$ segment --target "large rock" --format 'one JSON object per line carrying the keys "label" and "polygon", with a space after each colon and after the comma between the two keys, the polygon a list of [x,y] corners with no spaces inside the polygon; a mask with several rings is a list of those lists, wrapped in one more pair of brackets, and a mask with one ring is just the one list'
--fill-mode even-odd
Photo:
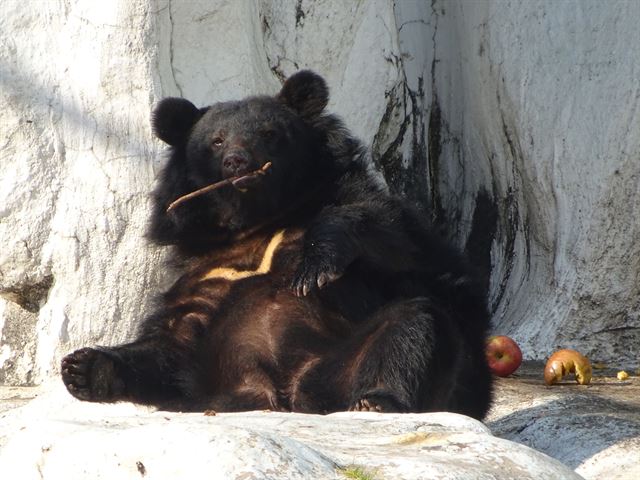
{"label": "large rock", "polygon": [[558,347],[576,348],[591,358],[622,366],[640,363],[640,244],[637,240],[640,184],[640,70],[640,1],[624,1],[613,4],[596,0],[526,2],[522,1],[459,1],[437,2],[427,23],[412,23],[411,27],[431,34],[432,62],[423,82],[429,85],[429,185],[433,186],[430,197],[437,216],[454,229],[456,241],[473,255],[477,264],[486,271],[490,287],[490,299],[496,331],[516,337],[528,358],[542,359]]}
{"label": "large rock", "polygon": [[623,381],[616,379],[616,369],[596,369],[590,385],[579,385],[570,377],[559,384],[547,387],[543,381],[543,364],[535,362],[525,362],[514,377],[499,379],[496,384],[495,402],[485,422],[494,435],[532,447],[558,460],[589,480],[634,480],[640,478],[640,379],[634,375]]}
{"label": "large rock", "polygon": [[101,479],[174,479],[178,478],[247,479],[320,479],[365,478],[353,476],[357,471],[380,479],[487,480],[514,479],[577,479],[582,478],[559,462],[530,448],[492,436],[487,428],[479,422],[464,416],[446,413],[413,415],[407,414],[343,413],[325,416],[266,412],[208,415],[155,412],[130,405],[100,405],[81,403],[71,399],[60,387],[56,392],[47,394],[19,410],[0,415],[0,470],[11,478],[30,479],[84,478]]}
{"label": "large rock", "polygon": [[[100,405],[78,402],[65,392],[60,380],[41,388],[0,387],[0,471],[16,472],[15,478],[28,478],[36,463],[51,477],[59,471],[95,468],[119,478],[139,478],[138,461],[148,473],[153,464],[153,478],[159,478],[158,468],[170,475],[204,465],[212,472],[239,470],[238,460],[249,466],[254,479],[277,463],[289,477],[304,471],[313,479],[359,467],[376,478],[450,478],[447,474],[464,478],[481,478],[496,465],[507,469],[499,474],[520,478],[575,478],[562,468],[547,477],[542,474],[553,466],[535,456],[526,472],[513,473],[514,463],[501,458],[504,452],[514,455],[516,465],[530,454],[508,442],[495,441],[478,422],[454,414],[406,415],[339,414],[326,416],[286,415],[269,412],[212,416],[158,412],[128,404]],[[615,369],[595,370],[591,385],[577,385],[572,379],[553,386],[544,386],[541,363],[525,362],[515,376],[497,380],[494,405],[485,422],[495,436],[531,447],[554,458],[589,480],[634,480],[640,477],[640,378],[633,376],[624,381],[617,380]],[[443,464],[452,468],[445,474],[438,470]],[[90,451],[96,443],[102,446],[99,451]],[[279,454],[274,454],[274,446],[283,447]],[[475,466],[466,463],[470,455]],[[263,449],[264,453],[257,457],[256,450]]]}
{"label": "large rock", "polygon": [[0,19],[2,71],[0,122],[4,134],[0,165],[0,324],[2,333],[0,381],[15,383],[36,383],[57,371],[52,367],[63,351],[85,342],[112,343],[129,337],[149,304],[145,292],[157,289],[160,251],[146,246],[142,237],[147,214],[147,195],[159,165],[158,146],[152,141],[148,119],[149,106],[159,92],[155,63],[159,62],[157,50],[148,48],[158,31],[157,16],[145,2],[27,2],[11,0],[4,2]]}

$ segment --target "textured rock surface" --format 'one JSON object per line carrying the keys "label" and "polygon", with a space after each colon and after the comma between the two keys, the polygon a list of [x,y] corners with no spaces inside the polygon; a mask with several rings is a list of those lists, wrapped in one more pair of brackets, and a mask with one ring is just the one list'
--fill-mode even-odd
{"label": "textured rock surface", "polygon": [[640,143],[639,118],[640,81],[634,73],[640,65],[640,35],[634,24],[640,12],[639,2],[622,1],[613,5],[592,0],[559,2],[483,1],[453,1],[395,2],[401,64],[406,80],[389,114],[378,138],[387,138],[391,149],[379,148],[378,163],[393,188],[429,206],[435,219],[446,225],[455,241],[469,252],[488,279],[496,331],[516,337],[528,358],[543,358],[559,347],[574,347],[594,359],[626,365],[638,365],[640,339],[639,250],[636,219],[640,205]]}
{"label": "textured rock surface", "polygon": [[[150,410],[126,404],[103,406],[77,402],[64,392],[58,381],[44,388],[0,387],[0,451],[4,459],[0,467],[7,467],[23,460],[22,469],[30,469],[36,457],[42,466],[49,464],[47,447],[57,443],[46,440],[58,432],[74,432],[86,444],[105,444],[118,455],[120,472],[133,472],[131,478],[138,478],[135,465],[141,455],[159,465],[156,448],[164,454],[193,456],[181,446],[158,445],[158,423],[189,445],[200,447],[204,438],[224,427],[223,435],[240,444],[248,437],[237,429],[247,428],[277,439],[274,444],[285,445],[282,461],[291,462],[291,471],[310,457],[305,447],[302,461],[292,454],[298,441],[316,452],[311,463],[324,472],[335,472],[335,465],[378,466],[381,455],[388,455],[386,471],[394,474],[374,478],[414,478],[399,477],[395,468],[409,457],[407,466],[423,472],[433,467],[419,463],[413,455],[417,447],[428,464],[436,453],[443,454],[437,461],[442,461],[455,445],[448,444],[440,450],[436,441],[443,430],[439,423],[445,420],[437,415],[352,417],[350,425],[342,425],[342,415],[320,417],[325,426],[305,429],[303,420],[315,417],[273,414],[219,415],[214,423],[211,416],[154,413]],[[543,384],[541,363],[525,362],[515,376],[497,380],[495,402],[486,423],[494,435],[532,447],[564,463],[588,480],[636,480],[640,475],[640,378],[634,374],[622,383],[615,378],[615,369],[596,370],[590,386],[577,385],[571,380],[548,388]],[[79,469],[86,463],[84,457],[72,454],[81,448],[68,437],[54,452],[53,466],[62,460]],[[477,433],[483,431],[476,421],[460,419],[455,428]],[[126,456],[113,438],[115,428],[122,428],[128,437],[121,442],[130,450]],[[399,438],[416,441],[398,444],[386,442],[406,433],[407,429],[421,434]],[[372,448],[370,442],[373,432],[380,437]],[[422,427],[416,429],[412,422],[419,417]],[[317,454],[335,464],[330,468]],[[214,439],[210,444],[219,446],[221,439]],[[175,467],[169,465],[166,472],[173,472]],[[211,449],[207,456],[217,454]],[[426,431],[430,436],[420,438]],[[130,445],[133,438],[139,443]],[[110,462],[107,471],[115,466]],[[255,460],[251,453],[246,457]]]}
{"label": "textured rock surface", "polygon": [[[363,416],[358,423],[343,424],[342,415],[321,417],[324,426],[320,428],[304,419],[317,417],[271,414],[219,415],[213,423],[211,417],[157,413],[130,405],[101,406],[76,402],[67,395],[57,381],[28,406],[18,409],[42,390],[31,388],[0,388],[0,451],[5,447],[2,467],[14,466],[16,461],[24,461],[23,469],[29,469],[33,458],[39,458],[40,465],[52,465],[50,473],[62,460],[75,468],[85,468],[86,457],[72,454],[82,448],[77,445],[100,443],[115,452],[120,463],[119,472],[132,472],[132,478],[137,478],[135,462],[143,458],[154,461],[142,465],[160,465],[155,448],[166,454],[192,456],[189,449],[185,452],[180,444],[159,445],[158,425],[197,450],[203,440],[219,434],[237,446],[248,438],[242,428],[260,432],[262,443],[265,435],[284,448],[284,453],[279,459],[290,464],[291,472],[311,457],[317,472],[333,474],[337,465],[379,465],[381,455],[389,456],[384,471],[391,474],[377,478],[399,478],[393,463],[405,462],[415,451],[393,443],[393,439],[410,429],[415,416]],[[532,447],[560,461],[588,480],[636,480],[640,474],[640,377],[633,375],[623,382],[616,380],[614,369],[596,370],[590,386],[579,386],[571,380],[551,387],[545,386],[542,379],[542,364],[528,362],[519,369],[516,376],[498,380],[494,406],[485,423],[496,436]],[[442,432],[440,416],[419,416],[422,427],[413,429],[421,434],[399,438],[413,441],[428,464],[436,452],[446,456],[453,446],[448,444],[439,451],[433,443]],[[225,449],[226,440],[212,439],[206,457],[215,457],[209,468],[222,468],[213,446]],[[476,422],[462,419],[455,427],[467,431],[483,433]],[[67,439],[61,443],[47,440],[56,435],[64,437],[61,432],[77,434],[77,440]],[[265,456],[265,462],[258,465],[251,453],[247,455],[257,471],[275,460],[273,456]],[[407,467],[428,471],[432,468],[409,458]],[[113,440],[114,429],[122,429],[126,436]],[[370,435],[379,435],[378,441],[371,448]],[[316,452],[311,454],[294,442],[299,442]],[[174,472],[175,466],[168,465],[166,472]],[[396,426],[387,431],[389,422]],[[54,453],[50,464],[49,451]],[[56,450],[46,448],[57,444]],[[110,462],[106,471],[114,467]],[[426,431],[430,436],[420,437]]]}
{"label": "textured rock surface", "polygon": [[14,383],[34,383],[46,377],[62,351],[88,341],[110,344],[127,338],[148,305],[142,292],[155,289],[159,252],[145,246],[142,237],[147,211],[147,197],[157,166],[158,145],[152,142],[148,121],[149,107],[159,89],[155,84],[157,55],[147,46],[158,21],[145,2],[37,2],[5,1],[0,19],[1,97],[0,125],[3,133],[0,166],[0,310],[2,380]]}
{"label": "textured rock surface", "polygon": [[414,415],[402,415],[363,413],[343,413],[326,416],[256,412],[212,415],[154,412],[128,405],[98,405],[76,402],[58,388],[55,392],[46,394],[21,409],[0,415],[0,470],[20,479],[89,478],[200,478],[205,471],[207,478],[298,479],[341,479],[349,469],[360,468],[379,479],[513,479],[571,479],[580,477],[558,462],[530,448],[492,436],[482,424],[466,417],[445,413]]}
{"label": "textured rock surface", "polygon": [[634,480],[640,477],[640,377],[633,375],[624,382],[617,380],[615,369],[596,370],[590,386],[577,385],[572,378],[550,387],[544,384],[542,375],[544,363],[528,362],[517,371],[517,376],[497,380],[495,403],[486,421],[487,425],[495,435],[532,447],[564,463],[586,478],[592,480]]}
{"label": "textured rock surface", "polygon": [[433,204],[438,215],[457,229],[457,241],[473,253],[480,267],[491,267],[490,280],[495,329],[518,340],[528,358],[543,358],[558,347],[574,348],[594,359],[625,365],[638,365],[640,354],[640,244],[637,240],[640,208],[640,55],[640,32],[636,26],[640,5],[637,1],[604,2],[575,0],[534,2],[516,1],[438,2],[428,24],[413,25],[432,33],[434,52],[431,76],[431,102],[429,134],[437,148],[429,150],[429,174]]}

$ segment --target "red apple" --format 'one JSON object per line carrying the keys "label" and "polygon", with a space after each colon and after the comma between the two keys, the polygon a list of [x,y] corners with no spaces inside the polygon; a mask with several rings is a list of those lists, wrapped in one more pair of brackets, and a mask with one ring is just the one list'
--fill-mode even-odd
{"label": "red apple", "polygon": [[516,342],[508,336],[500,335],[488,337],[486,344],[486,355],[489,366],[493,374],[501,377],[505,377],[516,371],[522,363],[522,353]]}

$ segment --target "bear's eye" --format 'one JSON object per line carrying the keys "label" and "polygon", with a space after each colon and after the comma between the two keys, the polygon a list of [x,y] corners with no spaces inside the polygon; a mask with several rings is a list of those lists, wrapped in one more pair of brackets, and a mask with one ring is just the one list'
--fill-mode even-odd
{"label": "bear's eye", "polygon": [[274,141],[276,140],[278,135],[277,134],[274,130],[266,130],[262,132],[262,136],[265,141],[270,142]]}
{"label": "bear's eye", "polygon": [[224,139],[221,137],[214,137],[211,143],[212,147],[216,147],[217,148],[222,146],[224,142]]}

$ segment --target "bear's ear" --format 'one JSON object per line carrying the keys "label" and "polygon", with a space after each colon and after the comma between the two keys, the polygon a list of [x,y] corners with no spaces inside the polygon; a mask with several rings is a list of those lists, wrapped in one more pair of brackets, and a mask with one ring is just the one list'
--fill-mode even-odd
{"label": "bear's ear", "polygon": [[171,146],[176,146],[185,142],[192,127],[202,117],[202,112],[189,101],[181,98],[169,97],[160,101],[153,111],[151,117],[152,126],[154,134],[160,139]]}
{"label": "bear's ear", "polygon": [[323,111],[327,104],[328,100],[328,88],[324,79],[312,71],[307,70],[303,70],[294,74],[287,79],[277,97],[280,100],[304,118],[308,118],[319,115]]}

